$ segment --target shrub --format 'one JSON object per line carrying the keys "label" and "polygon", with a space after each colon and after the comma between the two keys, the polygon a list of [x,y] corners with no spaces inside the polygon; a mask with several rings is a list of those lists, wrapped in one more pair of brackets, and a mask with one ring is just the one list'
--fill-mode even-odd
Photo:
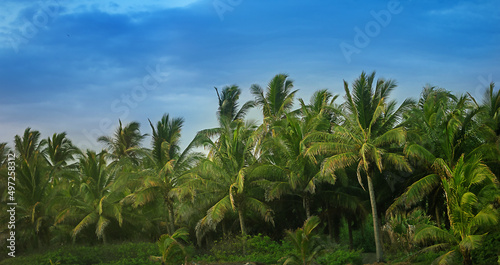
{"label": "shrub", "polygon": [[52,250],[44,253],[21,256],[4,260],[0,264],[5,265],[23,265],[27,264],[40,265],[50,265],[54,264],[75,265],[100,264],[118,264],[122,265],[145,264],[156,264],[148,260],[151,255],[159,255],[156,245],[152,243],[123,243],[125,244],[90,246],[66,246],[56,250]]}
{"label": "shrub", "polygon": [[362,250],[352,251],[354,250],[349,250],[345,247],[341,247],[331,251],[328,251],[317,259],[317,262],[322,265],[340,265],[351,264],[362,265],[362,258],[361,254]]}
{"label": "shrub", "polygon": [[[289,243],[285,242],[280,243],[272,240],[269,237],[259,234],[255,236],[247,236],[245,241],[243,241],[241,236],[234,237],[221,240],[215,242],[210,251],[212,255],[205,255],[194,258],[199,261],[214,262],[212,261],[235,262],[246,262],[250,261],[268,264],[276,264],[280,259],[291,251],[291,247]],[[243,243],[245,242],[246,255],[242,255]]]}
{"label": "shrub", "polygon": [[487,265],[488,264],[495,264],[496,261],[500,265],[500,229],[496,228],[495,230],[491,231],[485,236],[481,245],[477,250],[473,250],[472,254],[473,264]]}
{"label": "shrub", "polygon": [[185,228],[180,228],[171,235],[165,234],[161,236],[157,243],[157,244],[162,255],[161,259],[162,263],[169,264],[180,264],[187,263],[191,257],[193,250],[192,246],[188,244],[189,231]]}

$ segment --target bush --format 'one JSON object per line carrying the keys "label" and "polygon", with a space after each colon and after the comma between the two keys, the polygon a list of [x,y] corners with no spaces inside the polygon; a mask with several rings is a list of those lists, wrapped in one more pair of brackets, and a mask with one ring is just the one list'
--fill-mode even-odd
{"label": "bush", "polygon": [[496,228],[495,230],[489,232],[483,239],[481,246],[477,249],[473,250],[472,255],[473,263],[483,265],[490,264],[494,264],[499,261],[500,257],[500,229]]}
{"label": "bush", "polygon": [[3,265],[23,265],[27,264],[40,265],[50,265],[54,264],[69,265],[106,264],[126,265],[143,264],[156,264],[148,260],[151,255],[159,256],[157,246],[153,243],[125,243],[114,245],[84,246],[66,246],[59,249],[40,254],[35,254],[6,259],[0,263]]}
{"label": "bush", "polygon": [[194,258],[199,261],[212,261],[235,262],[258,262],[268,264],[274,264],[278,263],[278,260],[287,255],[291,250],[289,243],[283,242],[279,243],[270,239],[269,237],[259,234],[255,236],[246,236],[245,245],[246,255],[242,254],[243,246],[243,241],[241,236],[220,240],[215,242],[210,251],[212,255],[205,255]]}
{"label": "bush", "polygon": [[335,249],[337,250],[329,251],[317,258],[317,262],[322,265],[337,265],[354,264],[361,265],[362,261],[361,250],[353,251],[343,247]]}
{"label": "bush", "polygon": [[382,228],[384,239],[384,247],[387,254],[407,254],[414,251],[416,248],[414,237],[416,229],[424,225],[436,225],[431,219],[429,215],[428,217],[423,210],[418,208],[408,213],[397,213],[390,217]]}

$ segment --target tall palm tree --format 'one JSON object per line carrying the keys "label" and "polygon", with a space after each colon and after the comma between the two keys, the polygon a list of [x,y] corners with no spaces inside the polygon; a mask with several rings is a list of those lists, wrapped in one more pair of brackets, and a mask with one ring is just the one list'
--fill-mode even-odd
{"label": "tall palm tree", "polygon": [[500,90],[494,91],[495,84],[491,83],[485,92],[481,106],[482,112],[480,115],[480,121],[482,125],[482,130],[484,132],[485,147],[482,153],[485,161],[500,181]]}
{"label": "tall palm tree", "polygon": [[500,191],[497,186],[495,177],[486,165],[482,163],[478,157],[473,157],[467,160],[462,155],[452,169],[443,159],[437,159],[436,165],[446,197],[447,214],[450,221],[450,227],[451,233],[441,228],[434,226],[425,226],[416,233],[414,239],[418,242],[438,242],[423,250],[444,249],[449,251],[438,258],[440,264],[452,264],[458,253],[462,255],[464,265],[472,264],[472,250],[479,247],[487,229],[498,223],[498,216],[496,210],[492,204],[500,199]]}
{"label": "tall palm tree", "polygon": [[237,110],[237,100],[240,92],[231,87],[225,87],[222,95],[234,95],[220,97],[218,112],[219,127],[199,131],[192,143],[193,147],[203,147],[209,150],[208,158],[202,160],[192,173],[183,179],[181,185],[175,190],[179,197],[191,196],[200,205],[207,207],[206,215],[199,221],[196,227],[198,241],[208,230],[212,230],[232,212],[237,212],[242,236],[246,236],[245,213],[250,212],[257,213],[267,221],[272,222],[271,209],[256,196],[255,190],[259,189],[255,182],[256,178],[251,173],[257,159],[253,153],[256,143],[254,134],[256,126],[252,123],[243,121],[245,110],[241,116],[234,113],[240,113],[251,103],[245,104],[238,112],[225,110]]}
{"label": "tall palm tree", "polygon": [[238,101],[241,94],[241,89],[235,85],[230,86],[225,86],[219,94],[219,90],[215,87],[218,98],[219,110],[218,108],[217,116],[219,120],[224,118],[228,119],[232,121],[240,119],[240,120],[244,118],[248,111],[255,106],[255,101],[248,101],[238,110],[239,104],[238,106]]}
{"label": "tall palm tree", "polygon": [[76,163],[74,163],[74,156],[79,152],[78,148],[73,145],[70,139],[68,139],[66,133],[64,132],[59,134],[55,133],[53,134],[52,138],[43,139],[40,143],[45,159],[47,163],[51,169],[51,177],[49,181],[55,186],[64,186],[60,184],[61,179],[74,177],[76,170]]}
{"label": "tall palm tree", "polygon": [[[312,96],[310,105],[306,105],[300,98],[302,119],[290,113],[286,115],[286,123],[276,124],[272,127],[278,137],[268,137],[262,144],[262,148],[266,150],[261,156],[266,163],[259,167],[260,174],[269,177],[260,181],[267,191],[266,196],[268,200],[279,199],[282,195],[289,194],[297,195],[302,198],[303,205],[306,215],[307,220],[311,215],[311,206],[312,195],[315,194],[317,184],[321,182],[328,182],[333,184],[335,180],[332,176],[320,174],[320,165],[309,156],[305,154],[311,142],[308,138],[311,134],[317,131],[323,131],[328,132],[331,127],[331,120],[334,118],[336,110],[333,105],[335,98],[327,90],[319,90]],[[273,174],[275,178],[270,178]]]}
{"label": "tall palm tree", "polygon": [[119,120],[119,126],[114,133],[113,137],[105,136],[98,137],[98,141],[105,144],[108,152],[115,161],[125,158],[130,159],[134,164],[138,164],[138,160],[136,148],[140,147],[141,142],[148,134],[141,134],[139,129],[140,125],[138,122],[132,122],[124,126],[122,124],[121,120]]}
{"label": "tall palm tree", "polygon": [[35,246],[45,244],[48,240],[49,227],[51,222],[49,213],[51,193],[49,183],[50,176],[48,168],[41,150],[40,139],[40,132],[27,128],[22,137],[18,135],[15,136],[15,150],[18,155],[16,171],[16,200],[18,204],[17,211],[18,218],[20,225],[20,238],[28,246]]}
{"label": "tall palm tree", "polygon": [[77,238],[85,228],[95,225],[95,234],[99,240],[107,241],[106,233],[106,229],[113,221],[118,223],[121,226],[123,222],[122,208],[120,202],[124,195],[123,193],[113,187],[115,175],[110,166],[107,166],[106,159],[106,151],[97,154],[93,151],[87,150],[87,153],[80,153],[79,164],[80,177],[81,179],[79,193],[75,198],[68,198],[72,202],[59,214],[55,224],[63,223],[67,219],[74,219],[78,221],[71,233],[73,240]]}
{"label": "tall palm tree", "polygon": [[202,236],[206,230],[214,229],[230,212],[237,211],[242,236],[246,235],[245,212],[257,213],[267,221],[272,222],[271,209],[256,196],[258,188],[255,175],[251,175],[256,159],[252,153],[254,146],[253,133],[256,125],[246,124],[239,119],[220,128],[218,141],[213,141],[209,136],[208,131],[201,131],[196,139],[201,145],[210,150],[209,157],[201,162],[198,168],[196,177],[183,185],[195,186],[190,190],[195,190],[197,199],[201,203],[206,203],[210,206],[205,217],[198,222],[197,229],[197,235]]}
{"label": "tall palm tree", "polygon": [[293,80],[289,79],[287,74],[278,74],[272,78],[272,80],[268,83],[265,94],[261,86],[254,84],[251,87],[251,92],[255,97],[255,101],[257,106],[261,107],[264,118],[264,123],[268,126],[277,120],[284,119],[286,114],[290,111],[293,105],[294,96],[298,90],[293,90]]}
{"label": "tall palm tree", "polygon": [[156,162],[156,165],[161,168],[172,159],[176,158],[179,154],[180,150],[180,146],[179,146],[181,135],[181,130],[183,126],[184,122],[184,118],[170,118],[169,114],[164,114],[160,121],[157,122],[156,127],[149,120],[151,128],[153,132],[152,137],[152,154]]}
{"label": "tall palm tree", "polygon": [[140,182],[140,187],[124,199],[124,202],[131,202],[135,208],[141,206],[158,201],[163,201],[161,211],[167,212],[168,225],[167,227],[169,235],[175,232],[175,226],[174,199],[171,191],[177,186],[178,179],[200,159],[200,154],[196,153],[190,153],[192,146],[188,146],[181,154],[179,144],[184,120],[181,118],[172,118],[166,113],[159,122],[155,126],[150,122],[151,127],[153,132],[152,137],[152,153],[145,152],[143,160],[147,160],[147,165],[154,165],[145,169],[144,176]]}
{"label": "tall palm tree", "polygon": [[476,120],[482,109],[475,107],[470,97],[465,96],[457,97],[446,90],[428,86],[424,88],[421,98],[416,106],[408,112],[408,117],[403,123],[408,132],[408,144],[404,151],[418,171],[411,180],[411,184],[401,196],[397,198],[388,210],[388,214],[400,208],[407,209],[420,203],[425,199],[429,202],[428,211],[435,219],[438,224],[442,223],[441,218],[444,214],[443,190],[438,172],[436,170],[435,164],[438,159],[442,159],[449,167],[453,167],[463,153],[468,157],[484,152],[483,130],[480,129],[481,125]]}
{"label": "tall palm tree", "polygon": [[487,89],[483,98],[482,106],[484,107],[486,116],[484,121],[486,125],[488,125],[491,129],[495,131],[496,135],[500,135],[500,90],[494,91],[495,84],[492,82]]}
{"label": "tall palm tree", "polygon": [[67,134],[64,132],[59,134],[55,133],[53,134],[52,138],[48,138],[41,141],[40,145],[44,147],[43,153],[45,154],[48,164],[55,168],[68,166],[71,161],[78,152],[78,149],[72,144],[71,140],[67,138]]}
{"label": "tall palm tree", "polygon": [[403,155],[399,155],[397,147],[401,148],[405,142],[406,134],[404,128],[396,126],[405,110],[414,103],[410,100],[405,100],[398,109],[395,102],[386,100],[396,85],[395,81],[380,79],[376,82],[375,90],[372,89],[375,73],[368,75],[364,72],[353,82],[352,93],[344,80],[344,88],[346,93],[345,112],[343,126],[336,126],[331,134],[323,133],[318,133],[317,138],[323,140],[313,144],[307,152],[311,155],[329,155],[322,163],[322,170],[324,174],[335,174],[335,171],[356,165],[357,171],[357,177],[360,184],[364,189],[362,178],[364,172],[367,181],[372,211],[376,250],[378,262],[383,260],[383,254],[375,191],[373,185],[373,178],[377,176],[375,170],[382,173],[385,168],[392,167],[397,170],[410,171],[410,167]]}
{"label": "tall palm tree", "polygon": [[28,161],[37,153],[41,153],[40,138],[41,135],[39,131],[33,131],[28,127],[24,132],[23,136],[16,135],[14,141],[16,150],[20,159]]}

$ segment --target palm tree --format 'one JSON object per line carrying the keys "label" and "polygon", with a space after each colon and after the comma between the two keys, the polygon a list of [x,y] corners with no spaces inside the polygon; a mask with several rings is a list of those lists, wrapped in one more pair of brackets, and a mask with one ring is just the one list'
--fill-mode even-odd
{"label": "palm tree", "polygon": [[[333,184],[335,180],[332,176],[320,174],[320,165],[314,161],[311,157],[305,154],[310,143],[307,138],[316,131],[323,131],[328,132],[331,126],[330,121],[334,118],[334,114],[336,110],[333,106],[334,97],[327,90],[320,90],[315,93],[311,99],[311,105],[306,105],[300,98],[301,106],[301,111],[304,118],[300,119],[292,114],[286,114],[286,123],[282,124],[276,124],[272,127],[278,137],[268,137],[262,144],[262,148],[266,150],[261,156],[266,163],[259,167],[258,172],[267,178],[260,181],[266,189],[266,196],[268,200],[279,199],[282,195],[289,194],[295,194],[302,198],[303,205],[306,215],[307,220],[311,215],[310,207],[313,193],[315,193],[317,184],[321,182],[328,182]],[[275,178],[271,178],[274,174]]]}
{"label": "palm tree", "polygon": [[233,85],[231,86],[225,86],[222,90],[220,94],[217,88],[215,87],[216,92],[218,97],[219,108],[217,114],[220,123],[220,119],[225,118],[229,119],[230,121],[234,121],[239,119],[242,120],[249,110],[255,106],[255,101],[248,101],[238,110],[238,101],[241,94],[241,91],[237,85]]}
{"label": "palm tree", "polygon": [[500,200],[500,192],[496,184],[496,178],[485,164],[477,157],[466,160],[463,154],[452,169],[443,159],[437,159],[436,164],[436,168],[438,168],[440,178],[446,197],[447,214],[450,221],[450,227],[451,233],[441,228],[434,226],[425,226],[416,233],[414,238],[416,242],[425,243],[438,241],[437,243],[423,250],[445,249],[450,250],[438,258],[439,264],[451,264],[459,252],[462,256],[464,265],[472,264],[472,250],[479,247],[487,229],[498,223],[498,218],[496,210],[491,203]]}
{"label": "palm tree", "polygon": [[119,120],[119,126],[114,133],[113,137],[105,136],[98,137],[98,141],[103,143],[107,146],[107,150],[109,154],[115,161],[125,158],[130,159],[133,163],[137,165],[138,163],[137,151],[136,150],[140,145],[142,140],[148,135],[146,134],[141,134],[139,129],[140,125],[138,122],[132,122],[124,126],[122,124],[121,120]]}
{"label": "palm tree", "polygon": [[496,135],[500,135],[500,90],[495,92],[494,89],[495,85],[492,81],[489,86],[485,92],[483,99],[482,105],[485,111],[486,116],[484,121],[486,125],[490,127],[496,134]]}
{"label": "palm tree", "polygon": [[163,168],[165,164],[179,156],[180,148],[179,144],[181,136],[181,130],[183,126],[184,122],[184,118],[172,118],[171,120],[169,114],[164,114],[160,121],[158,121],[156,127],[149,121],[151,128],[153,132],[152,137],[152,154],[155,160],[156,164],[159,168]]}
{"label": "palm tree", "polygon": [[380,79],[376,82],[375,92],[372,87],[374,82],[375,72],[369,75],[363,73],[354,81],[351,94],[347,82],[343,81],[346,94],[345,112],[343,126],[336,126],[331,134],[323,133],[317,133],[317,138],[323,140],[313,144],[307,152],[311,155],[330,155],[322,163],[323,174],[335,174],[335,171],[356,165],[358,181],[363,188],[362,173],[366,176],[372,211],[377,258],[378,262],[383,260],[383,254],[375,192],[373,186],[373,180],[376,168],[381,174],[384,169],[392,166],[395,170],[406,171],[411,170],[404,156],[397,153],[397,147],[402,147],[405,142],[406,134],[404,128],[396,126],[405,110],[414,103],[410,100],[405,100],[397,109],[395,101],[387,101],[387,97],[396,86],[395,81]]}
{"label": "palm tree", "polygon": [[33,131],[28,127],[24,132],[23,137],[16,135],[14,140],[15,142],[15,147],[17,152],[20,159],[28,161],[37,153],[41,153],[40,138],[41,134],[37,131]]}
{"label": "palm tree", "polygon": [[41,151],[40,138],[40,132],[27,128],[22,137],[15,135],[15,148],[18,158],[16,161],[16,200],[18,204],[17,211],[19,226],[21,240],[26,240],[26,246],[35,246],[43,244],[47,242],[48,238],[50,218],[49,211],[51,194],[49,184],[50,174],[43,155]]}
{"label": "palm tree", "polygon": [[150,124],[153,132],[152,137],[152,153],[144,152],[144,157],[143,162],[147,165],[153,165],[152,167],[144,169],[144,177],[140,182],[140,187],[124,199],[123,203],[132,202],[134,207],[142,206],[160,200],[162,204],[161,212],[166,211],[169,225],[167,226],[169,234],[175,233],[175,224],[174,203],[172,191],[177,185],[178,179],[200,159],[200,154],[196,153],[190,153],[191,145],[181,153],[179,144],[184,120],[181,118],[172,118],[166,113],[155,127],[150,121]]}
{"label": "palm tree", "polygon": [[325,249],[323,245],[321,244],[320,239],[315,230],[320,223],[320,219],[316,216],[312,216],[305,221],[303,227],[299,228],[295,231],[287,231],[287,238],[292,244],[294,248],[294,252],[290,253],[286,258],[283,264],[285,265],[289,264],[294,265],[305,265],[316,264],[315,260]]}
{"label": "palm tree", "polygon": [[288,75],[284,74],[278,74],[268,83],[265,96],[264,91],[259,85],[255,84],[251,85],[251,92],[255,97],[255,102],[257,106],[261,107],[264,118],[264,125],[269,126],[278,120],[285,118],[285,116],[291,109],[293,105],[293,100],[295,95],[298,90],[292,90],[293,86],[293,80],[288,79]]}
{"label": "palm tree", "polygon": [[157,244],[162,255],[161,258],[162,264],[182,264],[187,265],[190,257],[189,249],[186,245],[189,240],[189,231],[185,228],[180,228],[171,235],[167,234],[162,235],[158,241]]}
{"label": "palm tree", "polygon": [[65,132],[59,134],[55,133],[50,139],[50,137],[41,141],[40,145],[43,149],[42,153],[44,154],[47,163],[51,168],[51,178],[49,181],[55,186],[59,186],[61,178],[65,177],[69,177],[69,175],[76,172],[76,163],[70,164],[74,161],[74,156],[78,153],[78,149],[72,143],[70,139],[68,139]]}
{"label": "palm tree", "polygon": [[0,167],[4,165],[4,164],[8,158],[8,154],[10,150],[6,143],[0,143]]}
{"label": "palm tree", "polygon": [[485,147],[483,152],[481,152],[485,161],[500,181],[500,109],[500,91],[494,91],[494,83],[491,83],[485,92],[482,103],[479,107],[483,110],[480,114],[480,119],[482,130],[484,133]]}
{"label": "palm tree", "polygon": [[106,159],[106,151],[97,154],[93,151],[87,150],[87,153],[80,153],[79,164],[80,176],[81,180],[79,193],[75,198],[71,198],[71,204],[59,214],[55,223],[58,224],[65,221],[65,219],[76,219],[77,223],[71,233],[74,242],[84,229],[95,224],[95,234],[97,238],[105,243],[107,242],[106,229],[114,220],[121,226],[123,222],[122,208],[120,202],[125,195],[113,186],[115,175],[110,166],[107,166]]}
{"label": "palm tree", "polygon": [[71,140],[67,138],[67,134],[64,132],[60,134],[54,133],[51,139],[50,137],[41,141],[39,144],[45,148],[43,152],[45,154],[48,164],[55,168],[65,167],[68,166],[71,161],[78,152],[78,149],[72,144]]}
{"label": "palm tree", "polygon": [[481,130],[476,118],[481,110],[473,105],[471,99],[466,96],[456,97],[448,91],[429,86],[424,88],[419,104],[408,112],[408,117],[403,124],[407,129],[409,143],[405,149],[405,153],[418,171],[414,176],[413,182],[401,196],[390,206],[387,213],[391,213],[399,208],[407,209],[427,198],[429,205],[429,211],[434,217],[437,223],[441,224],[441,217],[444,213],[443,191],[439,175],[434,166],[438,158],[442,159],[449,167],[453,167],[461,155],[465,153],[468,157],[484,152],[483,130]]}
{"label": "palm tree", "polygon": [[[199,131],[192,143],[193,147],[203,147],[209,150],[208,158],[202,160],[197,167],[193,169],[192,173],[183,178],[182,183],[175,191],[179,197],[189,196],[199,204],[208,207],[206,214],[198,223],[196,227],[198,241],[202,238],[206,231],[215,229],[216,226],[232,212],[237,212],[240,225],[241,234],[245,237],[247,233],[245,223],[245,212],[257,213],[267,221],[272,222],[271,209],[256,196],[255,190],[260,188],[256,185],[256,178],[251,174],[257,159],[253,153],[255,146],[255,125],[249,122],[242,121],[246,106],[252,104],[247,102],[239,111],[225,111],[237,109],[237,101],[240,91],[233,91],[234,87],[225,87],[221,95],[234,95],[220,97],[218,112],[219,127]],[[235,113],[244,113],[239,116]]]}
{"label": "palm tree", "polygon": [[214,142],[208,136],[206,131],[202,131],[198,134],[197,139],[201,145],[210,150],[209,157],[201,162],[198,168],[197,177],[186,184],[195,186],[197,201],[204,202],[211,206],[206,215],[199,222],[197,226],[197,234],[202,235],[206,229],[214,229],[218,223],[222,221],[229,212],[236,211],[239,219],[241,232],[243,236],[247,235],[244,215],[247,210],[258,214],[267,221],[272,222],[271,209],[257,197],[255,191],[258,187],[255,176],[251,174],[253,169],[252,165],[256,162],[256,158],[252,154],[254,147],[254,141],[252,135],[255,129],[254,125],[238,120],[225,125],[220,132],[218,141]]}
{"label": "palm tree", "polygon": [[366,218],[369,214],[369,200],[364,191],[355,180],[349,178],[347,173],[339,172],[341,174],[337,174],[335,184],[324,183],[318,187],[317,194],[323,210],[322,215],[326,215],[330,237],[331,239],[333,237],[336,243],[340,243],[340,237],[341,221],[344,217],[347,226],[350,249],[354,249],[353,234],[353,229],[366,220]]}

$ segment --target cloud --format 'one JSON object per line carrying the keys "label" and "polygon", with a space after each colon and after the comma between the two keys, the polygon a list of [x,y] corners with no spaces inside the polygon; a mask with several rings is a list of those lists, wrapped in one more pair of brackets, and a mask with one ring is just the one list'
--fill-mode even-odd
{"label": "cloud", "polygon": [[482,1],[459,1],[458,3],[453,1],[454,5],[450,6],[445,6],[435,9],[430,10],[426,13],[431,16],[441,17],[446,19],[449,18],[461,20],[474,20],[478,19],[483,20],[495,20],[500,18],[500,15],[493,10],[498,10],[500,7],[499,1],[495,0],[484,0]]}

